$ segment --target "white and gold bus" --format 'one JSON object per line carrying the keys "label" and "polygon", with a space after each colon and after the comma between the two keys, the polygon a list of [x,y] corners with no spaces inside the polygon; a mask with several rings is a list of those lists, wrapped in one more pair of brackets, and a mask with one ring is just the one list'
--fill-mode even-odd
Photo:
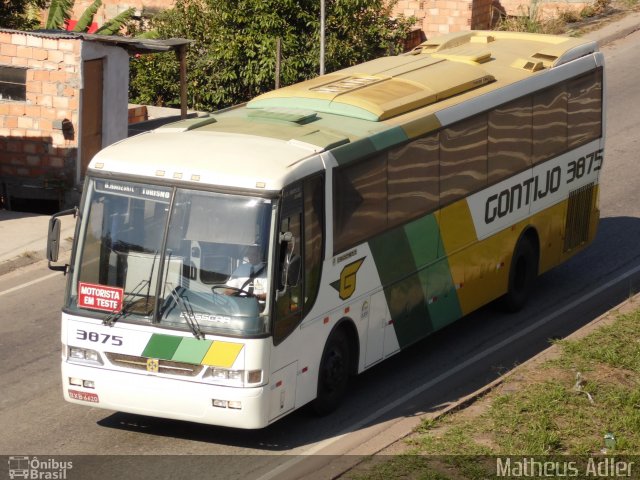
{"label": "white and gold bus", "polygon": [[[523,306],[538,275],[570,258],[593,240],[599,219],[598,181],[603,159],[603,57],[593,42],[556,36],[472,31],[433,39],[403,55],[381,58],[264,94],[246,104],[202,118],[185,120],[128,139],[100,151],[89,166],[70,265],[67,289],[62,316],[62,382],[66,401],[139,414],[242,428],[262,428],[309,402],[321,413],[333,411],[347,390],[348,379],[496,298],[513,311]],[[57,261],[58,217],[51,221],[50,261]]]}

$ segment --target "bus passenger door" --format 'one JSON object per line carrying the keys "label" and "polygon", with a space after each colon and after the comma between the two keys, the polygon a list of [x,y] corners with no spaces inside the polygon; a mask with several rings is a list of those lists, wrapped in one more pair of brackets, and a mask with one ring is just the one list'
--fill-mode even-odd
{"label": "bus passenger door", "polygon": [[367,336],[367,343],[365,355],[365,368],[379,361],[389,355],[397,351],[399,347],[393,328],[388,310],[384,290],[374,294],[370,297]]}

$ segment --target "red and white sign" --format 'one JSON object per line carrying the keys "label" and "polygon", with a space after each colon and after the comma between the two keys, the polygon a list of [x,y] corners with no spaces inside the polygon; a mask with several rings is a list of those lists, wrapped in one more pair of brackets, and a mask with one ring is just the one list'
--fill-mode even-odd
{"label": "red and white sign", "polygon": [[110,312],[118,312],[122,310],[123,300],[123,290],[122,288],[99,285],[80,282],[78,285],[78,307],[98,310]]}

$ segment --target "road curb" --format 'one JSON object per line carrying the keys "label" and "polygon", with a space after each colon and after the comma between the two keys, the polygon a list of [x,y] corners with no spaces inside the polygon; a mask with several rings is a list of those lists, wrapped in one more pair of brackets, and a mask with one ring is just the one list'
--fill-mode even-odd
{"label": "road curb", "polygon": [[[640,29],[640,13],[633,13],[626,16],[620,23],[624,23],[629,25],[622,26],[617,30],[608,33],[602,34],[602,30],[600,30],[600,36],[596,40],[599,47],[601,47],[632,34]],[[616,29],[615,25],[604,26],[603,29]],[[592,36],[586,33],[585,38],[589,38]]]}
{"label": "road curb", "polygon": [[20,256],[0,263],[0,276],[8,273],[19,268],[27,266],[37,262],[43,260],[45,257],[43,252],[25,252]]}
{"label": "road curb", "polygon": [[[46,260],[46,250],[41,250],[39,251],[25,251],[22,255],[0,263],[0,276],[7,274],[17,269],[31,265],[40,261]],[[68,241],[64,241],[60,246],[59,255],[61,257],[71,252],[72,246],[72,242]]]}

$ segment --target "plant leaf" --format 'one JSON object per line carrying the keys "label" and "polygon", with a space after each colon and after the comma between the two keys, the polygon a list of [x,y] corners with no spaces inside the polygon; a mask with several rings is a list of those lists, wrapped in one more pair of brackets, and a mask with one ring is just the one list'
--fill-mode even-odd
{"label": "plant leaf", "polygon": [[66,21],[70,20],[73,6],[75,0],[51,0],[51,3],[49,7],[47,19],[45,26],[46,29],[55,30],[64,30]]}
{"label": "plant leaf", "polygon": [[136,37],[134,38],[147,39],[159,39],[160,35],[158,31],[156,30],[150,30],[134,36]]}
{"label": "plant leaf", "polygon": [[136,10],[133,7],[126,10],[110,20],[109,20],[101,27],[94,33],[104,35],[116,35],[120,30],[133,16]]}
{"label": "plant leaf", "polygon": [[72,32],[87,32],[89,29],[96,13],[102,4],[102,0],[94,0],[94,2],[85,10],[76,24]]}

